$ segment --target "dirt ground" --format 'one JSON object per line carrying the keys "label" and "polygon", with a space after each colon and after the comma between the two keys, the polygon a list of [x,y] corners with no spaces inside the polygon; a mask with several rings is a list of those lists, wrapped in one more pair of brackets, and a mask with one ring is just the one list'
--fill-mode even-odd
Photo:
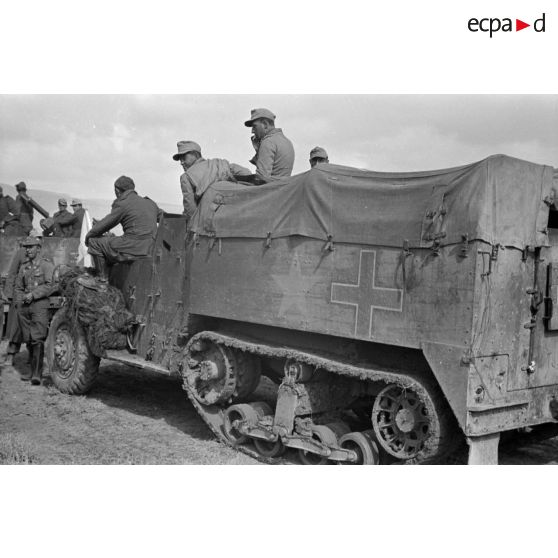
{"label": "dirt ground", "polygon": [[[218,442],[194,410],[177,380],[103,360],[97,381],[91,392],[84,396],[72,396],[59,393],[47,377],[42,386],[34,386],[20,380],[18,370],[26,370],[26,351],[16,357],[15,368],[3,366],[0,370],[0,463],[71,464],[258,464],[257,461]],[[501,444],[500,464],[558,464],[558,437],[540,442],[526,442],[520,447]]]}
{"label": "dirt ground", "polygon": [[25,370],[26,351],[15,358],[15,368],[5,367],[0,368],[0,463],[83,464],[257,464],[257,461],[218,442],[194,410],[178,380],[103,361],[96,385],[85,397],[61,394],[46,377],[42,386],[34,386],[20,380],[18,370]]}

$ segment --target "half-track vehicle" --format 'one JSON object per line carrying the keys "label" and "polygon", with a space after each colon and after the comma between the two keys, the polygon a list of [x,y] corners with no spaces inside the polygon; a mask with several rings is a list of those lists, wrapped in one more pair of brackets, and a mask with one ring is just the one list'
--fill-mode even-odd
{"label": "half-track vehicle", "polygon": [[[219,182],[207,190],[192,220],[167,213],[160,225],[151,258],[113,267],[110,282],[122,292],[127,308],[138,318],[124,349],[106,351],[103,357],[179,377],[192,404],[220,440],[267,460],[281,456],[288,447],[299,453],[302,463],[440,463],[461,441],[469,444],[469,463],[496,463],[500,436],[539,430],[555,435],[558,419],[558,225],[553,208],[558,182],[554,168],[499,155],[469,165],[431,172],[381,173],[325,164],[289,179],[258,187]],[[66,393],[81,393],[91,387],[99,365],[99,355],[92,354],[82,327],[69,319],[66,307],[60,308],[52,323],[47,344],[47,358],[53,382]]]}

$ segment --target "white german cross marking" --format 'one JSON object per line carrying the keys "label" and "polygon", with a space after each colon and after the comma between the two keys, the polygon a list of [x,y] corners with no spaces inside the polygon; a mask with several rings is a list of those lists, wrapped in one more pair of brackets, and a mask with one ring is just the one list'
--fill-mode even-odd
{"label": "white german cross marking", "polygon": [[359,337],[372,338],[373,322],[374,309],[378,309],[398,312],[402,312],[402,289],[379,287],[375,286],[376,262],[376,251],[368,250],[360,250],[357,284],[348,284],[332,282],[331,287],[331,303],[355,306],[355,320],[354,335]]}

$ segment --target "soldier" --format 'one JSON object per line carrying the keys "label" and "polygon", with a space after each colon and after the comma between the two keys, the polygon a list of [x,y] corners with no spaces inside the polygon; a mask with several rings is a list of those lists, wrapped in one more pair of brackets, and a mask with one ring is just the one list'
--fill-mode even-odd
{"label": "soldier", "polygon": [[242,166],[231,163],[223,159],[204,159],[201,154],[201,147],[195,141],[179,141],[177,144],[178,152],[173,155],[173,160],[179,161],[184,171],[180,178],[180,183],[183,196],[184,215],[189,219],[193,214],[202,196],[209,186],[218,181],[235,181],[251,175],[250,171]]}
{"label": "soldier", "polygon": [[4,232],[6,235],[13,236],[17,236],[20,234],[19,219],[19,210],[15,201],[9,196],[3,194],[3,189],[0,185],[0,232]]}
{"label": "soldier", "polygon": [[69,237],[72,234],[75,217],[67,209],[67,201],[61,197],[58,201],[59,212],[54,213],[53,218],[56,224],[53,236]]}
{"label": "soldier", "polygon": [[328,155],[325,149],[317,146],[311,150],[309,160],[312,169],[318,164],[323,163],[329,163]]}
{"label": "soldier", "polygon": [[[139,197],[135,190],[135,185],[132,179],[122,175],[114,182],[114,187],[116,198],[112,205],[112,212],[95,224],[85,237],[85,242],[88,247],[89,254],[93,257],[100,279],[104,282],[108,281],[108,265],[117,262],[129,262],[149,255],[153,245],[157,230],[157,224],[163,213],[154,202],[147,197]],[[100,237],[118,224],[122,225],[124,235],[117,237]]]}
{"label": "soldier", "polygon": [[31,350],[31,377],[21,376],[25,380],[31,379],[33,386],[41,383],[44,354],[44,344],[48,330],[48,313],[49,303],[48,298],[55,288],[53,284],[53,274],[54,266],[50,261],[40,256],[41,244],[39,239],[35,237],[29,237],[21,243],[26,252],[26,259],[21,266],[16,277],[15,288],[15,298],[18,317],[23,339]]}
{"label": "soldier", "polygon": [[[8,345],[6,353],[3,360],[3,364],[9,365],[13,365],[13,357],[19,352],[22,341],[22,332],[20,327],[14,294],[15,283],[19,270],[23,263],[27,261],[26,250],[22,245],[13,258],[9,268],[4,287],[4,301],[10,304],[6,329],[6,336],[8,340]],[[40,233],[36,230],[30,230],[30,236],[40,239]],[[28,346],[29,362],[31,355],[31,346]]]}
{"label": "soldier", "polygon": [[27,195],[26,186],[25,182],[20,182],[14,186],[18,194],[15,201],[20,213],[19,220],[22,234],[26,236],[29,235],[33,225],[33,208]]}
{"label": "soldier", "polygon": [[256,166],[256,183],[261,184],[270,182],[291,176],[295,156],[292,142],[286,138],[280,128],[275,128],[275,115],[266,108],[252,109],[250,119],[245,122],[245,126],[252,128],[252,142],[256,150],[256,155],[250,162]]}
{"label": "soldier", "polygon": [[85,209],[83,209],[81,200],[73,199],[71,203],[74,219],[72,232],[70,236],[79,238],[81,234],[82,224],[85,213]]}

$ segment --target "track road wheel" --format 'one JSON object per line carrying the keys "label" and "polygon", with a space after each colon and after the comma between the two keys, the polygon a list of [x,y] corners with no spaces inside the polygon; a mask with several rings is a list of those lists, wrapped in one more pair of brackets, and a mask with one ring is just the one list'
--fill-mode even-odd
{"label": "track road wheel", "polygon": [[189,343],[187,365],[183,375],[185,386],[201,405],[212,405],[226,402],[232,398],[237,386],[234,366],[235,362],[233,351],[226,346],[208,341]]}
{"label": "track road wheel", "polygon": [[255,447],[259,454],[265,457],[271,458],[278,457],[284,454],[286,450],[286,448],[280,439],[275,442],[269,442],[258,438],[254,438],[254,443]]}
{"label": "track road wheel", "polygon": [[[317,440],[328,446],[336,447],[340,438],[351,431],[347,423],[339,422],[323,425],[314,425],[312,429],[312,438]],[[305,450],[300,449],[298,452],[301,463],[305,465],[322,465],[328,463],[328,458]]]}
{"label": "track road wheel", "polygon": [[51,323],[46,343],[46,357],[52,381],[60,392],[70,394],[83,394],[90,390],[98,373],[100,359],[90,351],[83,328],[77,321],[70,318],[65,308],[61,308],[56,313]]}
{"label": "track road wheel", "polygon": [[248,437],[240,433],[235,427],[235,421],[246,421],[255,425],[264,416],[274,414],[271,408],[266,402],[255,402],[248,404],[239,404],[231,406],[225,411],[223,428],[226,438],[234,445],[238,445],[247,441]]}
{"label": "track road wheel", "polygon": [[357,456],[357,462],[340,462],[343,464],[366,465],[379,465],[379,451],[378,446],[375,440],[375,436],[373,430],[368,430],[363,432],[355,432],[344,435],[339,441],[339,445],[341,448],[351,450],[355,452]]}
{"label": "track road wheel", "polygon": [[375,399],[372,411],[372,424],[379,443],[386,452],[399,459],[405,460],[414,458],[422,452],[428,439],[435,436],[440,430],[439,418],[435,411],[433,401],[427,401],[432,409],[430,413],[426,403],[412,390],[395,385],[390,385],[383,389]]}

